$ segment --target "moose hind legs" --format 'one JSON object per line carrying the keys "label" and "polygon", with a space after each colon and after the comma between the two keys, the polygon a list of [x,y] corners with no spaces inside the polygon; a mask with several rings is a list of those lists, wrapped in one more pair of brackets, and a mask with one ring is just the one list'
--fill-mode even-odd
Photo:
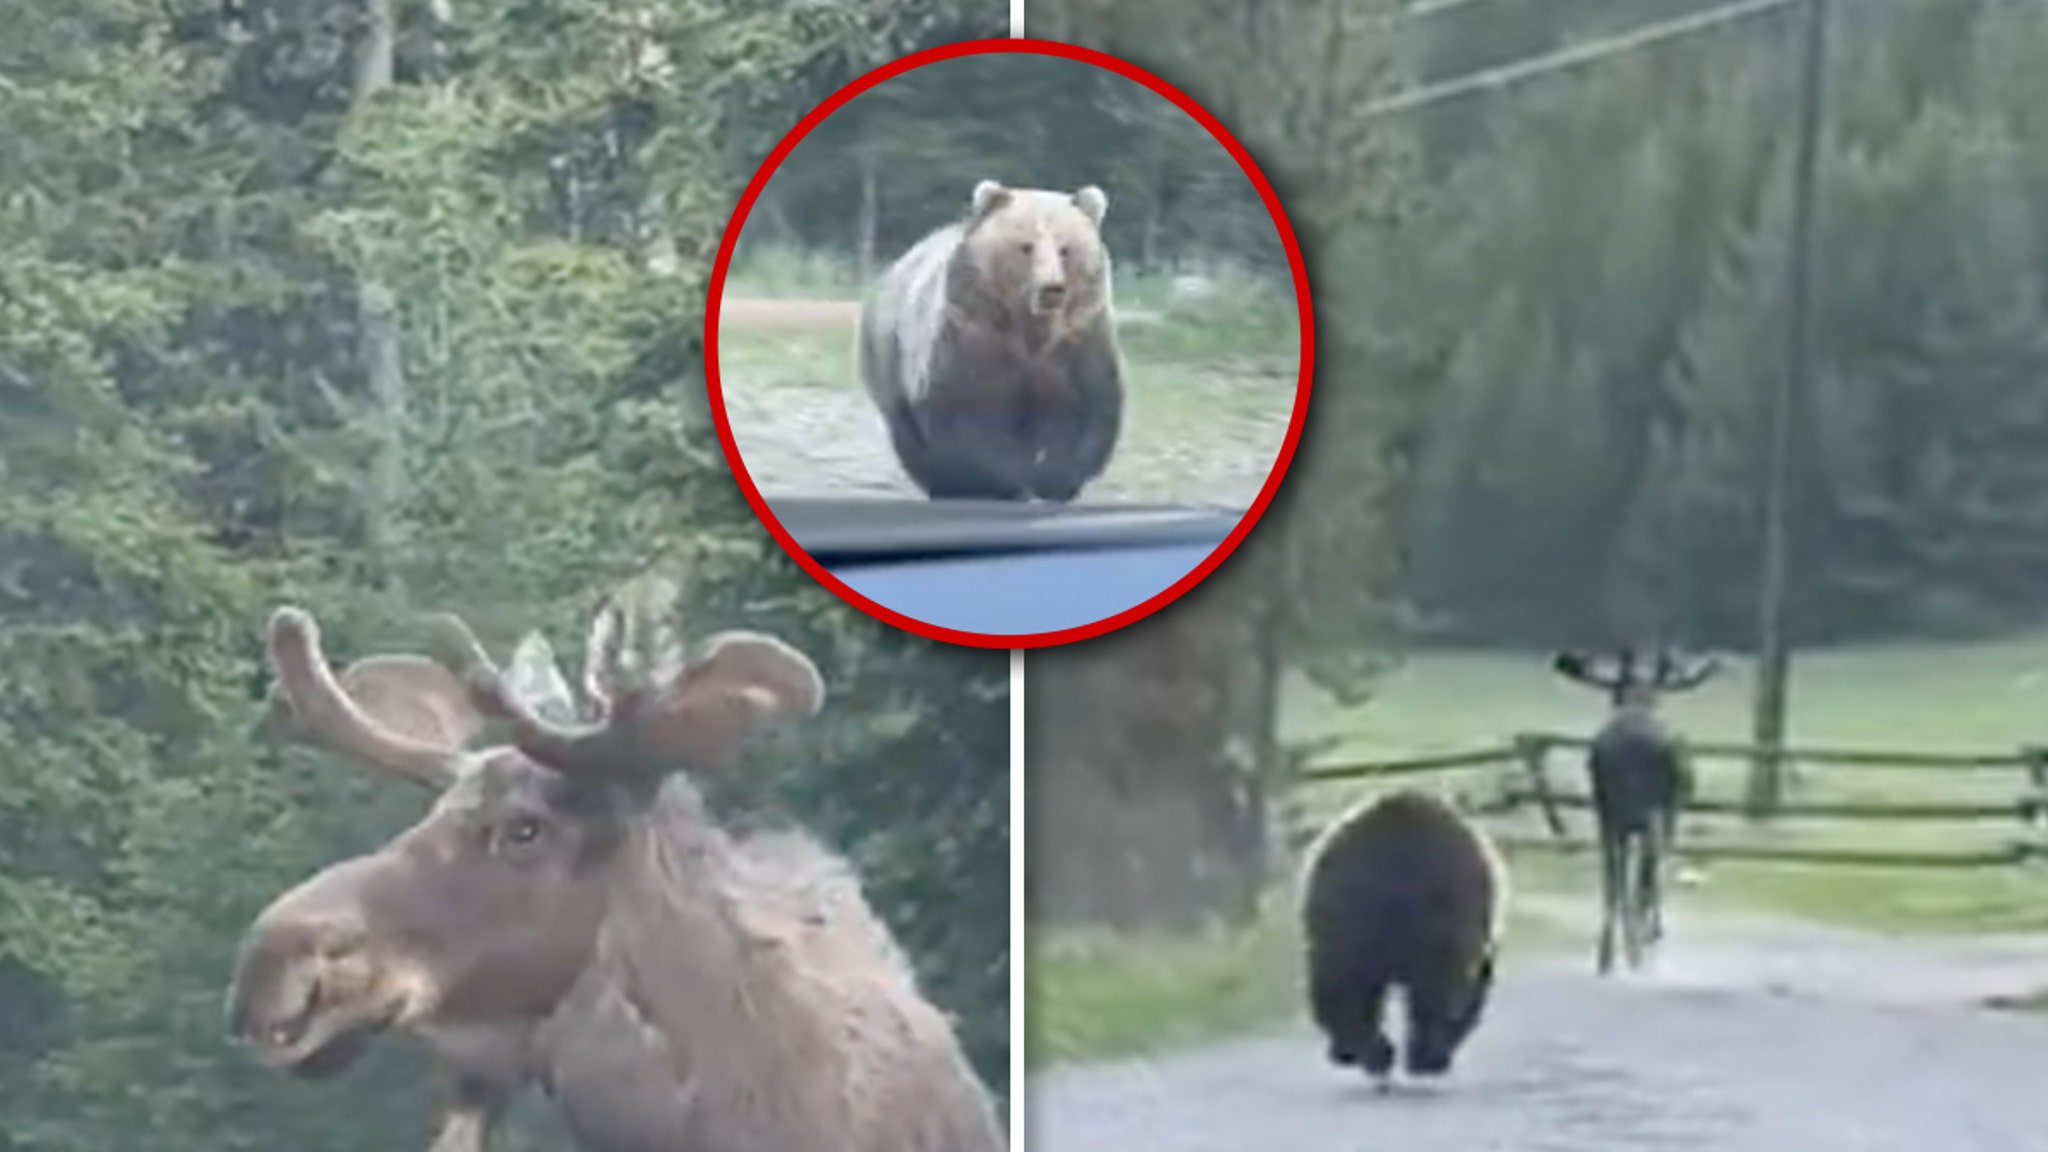
{"label": "moose hind legs", "polygon": [[1600,837],[1601,873],[1601,920],[1596,947],[1596,970],[1601,977],[1611,974],[1614,966],[1618,922],[1623,913],[1622,900],[1626,877],[1626,837],[1603,830]]}

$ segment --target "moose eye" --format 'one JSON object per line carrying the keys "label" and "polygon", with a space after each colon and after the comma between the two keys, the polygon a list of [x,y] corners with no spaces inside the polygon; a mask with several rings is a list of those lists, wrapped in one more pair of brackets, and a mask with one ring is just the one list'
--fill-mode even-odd
{"label": "moose eye", "polygon": [[540,821],[531,817],[514,817],[503,826],[500,833],[501,841],[505,844],[515,846],[528,844],[538,839],[543,831]]}

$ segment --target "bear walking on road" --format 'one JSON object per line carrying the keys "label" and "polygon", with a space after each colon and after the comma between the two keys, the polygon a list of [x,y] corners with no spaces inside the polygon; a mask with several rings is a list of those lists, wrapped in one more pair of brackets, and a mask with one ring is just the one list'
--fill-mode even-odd
{"label": "bear walking on road", "polygon": [[1123,409],[1123,370],[1112,305],[1110,258],[1099,229],[1108,204],[1103,190],[1090,185],[1072,193],[1011,187],[985,179],[974,187],[968,217],[929,234],[884,271],[862,309],[859,326],[859,366],[864,386],[886,421],[897,458],[911,478],[930,498],[1070,501],[1107,466],[1120,433]]}
{"label": "bear walking on road", "polygon": [[1328,1041],[1328,1058],[1338,1066],[1355,1066],[1384,1083],[1397,1055],[1384,1030],[1385,996],[1397,986],[1404,993],[1407,1021],[1403,1065],[1412,1076],[1433,1077],[1447,1072],[1458,1049],[1476,1027],[1489,997],[1506,893],[1505,873],[1489,838],[1446,801],[1423,791],[1402,790],[1373,799],[1334,821],[1309,851],[1303,877],[1301,910],[1311,1014]]}

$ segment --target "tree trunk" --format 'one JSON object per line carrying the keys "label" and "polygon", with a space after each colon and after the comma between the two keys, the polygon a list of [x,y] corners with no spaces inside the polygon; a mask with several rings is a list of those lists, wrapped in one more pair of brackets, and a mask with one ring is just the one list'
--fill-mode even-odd
{"label": "tree trunk", "polygon": [[[398,303],[392,290],[372,273],[365,272],[358,285],[359,351],[375,408],[378,441],[371,466],[366,533],[375,577],[397,588],[403,547],[403,508],[406,480],[404,436],[409,404],[400,350]],[[365,0],[365,32],[357,54],[353,107],[359,111],[392,85],[397,35],[396,0]]]}
{"label": "tree trunk", "polygon": [[1241,920],[1255,913],[1267,871],[1262,754],[1273,734],[1258,729],[1273,714],[1260,695],[1267,678],[1257,657],[1256,618],[1231,582],[1213,579],[1170,608],[1107,637],[1029,656],[1027,742],[1032,751],[1028,825],[1040,839],[1029,855],[1028,913],[1034,924],[1186,932],[1216,919]]}
{"label": "tree trunk", "polygon": [[861,196],[858,217],[857,248],[858,252],[857,283],[864,289],[873,277],[877,240],[879,205],[879,191],[875,165],[872,151],[864,150],[860,161],[861,177]]}

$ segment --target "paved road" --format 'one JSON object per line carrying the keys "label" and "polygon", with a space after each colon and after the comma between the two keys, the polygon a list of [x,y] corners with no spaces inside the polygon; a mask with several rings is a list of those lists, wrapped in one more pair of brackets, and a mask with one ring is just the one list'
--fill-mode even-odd
{"label": "paved road", "polygon": [[1450,1080],[1428,1088],[1399,1086],[1385,1096],[1322,1062],[1320,1040],[1305,1027],[1152,1062],[1059,1070],[1038,1079],[1027,1092],[1033,1152],[1998,1152],[2048,1152],[2048,1017],[1985,1010],[1973,1003],[1988,995],[2015,995],[2048,983],[2048,943],[2025,939],[1922,946],[1795,929],[1760,930],[1681,946],[1683,927],[1674,921],[1669,949],[1656,974],[1602,983],[1585,972],[1586,958],[1566,954],[1525,959],[1503,977],[1495,1006]]}

